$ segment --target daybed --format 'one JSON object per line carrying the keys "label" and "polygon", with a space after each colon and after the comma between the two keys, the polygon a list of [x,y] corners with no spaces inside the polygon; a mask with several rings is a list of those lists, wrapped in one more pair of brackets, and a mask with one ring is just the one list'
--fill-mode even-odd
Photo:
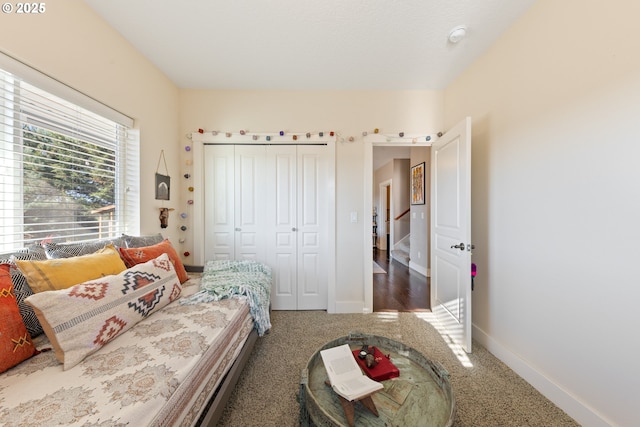
{"label": "daybed", "polygon": [[[170,254],[151,251],[145,254],[146,248],[163,247],[163,242],[120,251],[124,261],[130,256],[143,256],[142,261],[118,273],[86,281],[61,290],[43,290],[25,298],[25,281],[38,287],[26,264],[42,261],[38,249],[12,255],[12,267],[3,264],[5,284],[9,273],[22,319],[33,339],[29,340],[37,350],[36,354],[0,374],[0,424],[10,426],[78,425],[133,426],[215,425],[257,338],[269,330],[268,307],[271,276],[267,266],[250,262],[208,262],[203,273],[191,273],[182,284],[178,266]],[[58,263],[74,262],[93,255],[76,254]],[[48,245],[46,253],[51,257],[58,250],[65,249],[63,245]],[[45,332],[38,335],[38,326],[30,308],[35,310]],[[108,319],[98,335],[92,322]],[[129,326],[118,329],[112,325],[125,323]],[[125,248],[127,242],[114,242]],[[57,256],[70,256],[69,251]]]}

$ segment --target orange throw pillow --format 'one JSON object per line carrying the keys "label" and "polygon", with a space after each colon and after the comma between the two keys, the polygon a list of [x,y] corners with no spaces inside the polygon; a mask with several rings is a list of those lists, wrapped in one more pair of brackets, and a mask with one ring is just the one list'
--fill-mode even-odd
{"label": "orange throw pillow", "polygon": [[168,255],[175,268],[178,277],[181,283],[186,282],[189,278],[185,268],[178,254],[173,247],[167,238],[163,242],[150,246],[134,248],[126,248],[120,247],[119,250],[122,258],[128,268],[141,263],[147,262],[156,258],[165,252]]}
{"label": "orange throw pillow", "polygon": [[13,285],[10,273],[10,267],[7,263],[0,265],[0,372],[3,372],[29,358],[34,355],[36,351],[30,336],[27,331],[21,316],[13,290]]}

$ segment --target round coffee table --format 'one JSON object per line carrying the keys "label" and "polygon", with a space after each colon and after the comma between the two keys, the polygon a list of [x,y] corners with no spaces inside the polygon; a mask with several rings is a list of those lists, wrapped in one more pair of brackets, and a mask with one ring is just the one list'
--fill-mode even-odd
{"label": "round coffee table", "polygon": [[414,349],[396,341],[384,337],[354,333],[325,344],[312,355],[301,375],[299,402],[301,426],[349,426],[343,407],[337,394],[326,384],[328,377],[320,354],[321,350],[347,344],[354,350],[366,345],[379,348],[400,371],[399,377],[381,381],[384,386],[383,390],[371,396],[378,415],[356,402],[354,406],[354,425],[359,426],[428,426],[447,427],[453,424],[456,406],[447,371],[439,364],[431,361]]}

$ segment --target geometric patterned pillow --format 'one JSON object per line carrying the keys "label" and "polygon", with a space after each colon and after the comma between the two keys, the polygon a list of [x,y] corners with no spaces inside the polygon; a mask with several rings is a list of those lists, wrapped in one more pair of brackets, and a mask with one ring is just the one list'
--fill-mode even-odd
{"label": "geometric patterned pillow", "polygon": [[149,246],[154,245],[163,241],[164,237],[159,233],[152,235],[138,236],[134,236],[123,234],[123,238],[126,244],[122,246],[128,248],[133,248]]}
{"label": "geometric patterned pillow", "polygon": [[117,248],[125,245],[124,238],[118,236],[118,238],[93,241],[70,243],[47,243],[44,245],[44,249],[48,258],[52,259],[67,258],[91,254],[103,248],[108,244],[112,244]]}
{"label": "geometric patterned pillow", "polygon": [[26,302],[33,307],[54,349],[57,359],[64,364],[64,370],[69,369],[122,333],[179,297],[182,288],[169,257],[164,253],[156,259],[135,266],[116,275],[107,276],[75,285],[61,290],[40,292],[28,297]]}
{"label": "geometric patterned pillow", "polygon": [[[0,254],[0,264],[11,263],[10,261],[12,257],[17,256],[23,256],[28,254],[27,249],[22,249],[24,250],[14,251],[16,252],[6,253]],[[45,258],[43,259],[46,259],[46,255]]]}
{"label": "geometric patterned pillow", "polygon": [[13,283],[15,295],[17,302],[20,314],[23,320],[25,326],[31,337],[34,338],[42,334],[43,330],[41,325],[31,306],[25,303],[25,299],[34,294],[30,287],[28,286],[27,281],[23,274],[15,266],[11,266],[10,271],[11,279]]}
{"label": "geometric patterned pillow", "polygon": [[15,260],[46,260],[46,255],[43,250],[39,252],[31,252],[14,254],[9,263],[11,265],[10,270],[11,279],[13,283],[14,291],[20,313],[27,330],[32,338],[34,338],[42,334],[43,330],[33,310],[34,309],[23,301],[34,293],[29,286],[25,277],[15,264]]}
{"label": "geometric patterned pillow", "polygon": [[173,262],[176,272],[181,283],[186,282],[189,278],[188,274],[178,254],[167,238],[159,243],[149,246],[133,248],[119,248],[120,255],[126,266],[131,267],[135,265],[155,258],[164,253],[168,254],[171,261]]}
{"label": "geometric patterned pillow", "polygon": [[31,357],[35,353],[35,348],[20,316],[15,297],[12,291],[12,282],[9,273],[9,264],[2,264],[0,267],[0,372],[3,372],[10,368]]}

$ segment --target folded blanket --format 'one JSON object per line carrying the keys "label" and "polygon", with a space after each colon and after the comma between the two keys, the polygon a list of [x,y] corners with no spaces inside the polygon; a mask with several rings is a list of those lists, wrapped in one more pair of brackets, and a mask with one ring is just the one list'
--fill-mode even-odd
{"label": "folded blanket", "polygon": [[260,337],[271,328],[269,311],[272,277],[270,267],[255,261],[247,260],[234,261],[222,260],[220,261],[208,261],[205,265],[201,281],[200,291],[190,296],[180,300],[180,304],[193,304],[203,302],[210,302],[233,297],[246,297],[248,301],[250,312],[254,320],[256,329]]}

